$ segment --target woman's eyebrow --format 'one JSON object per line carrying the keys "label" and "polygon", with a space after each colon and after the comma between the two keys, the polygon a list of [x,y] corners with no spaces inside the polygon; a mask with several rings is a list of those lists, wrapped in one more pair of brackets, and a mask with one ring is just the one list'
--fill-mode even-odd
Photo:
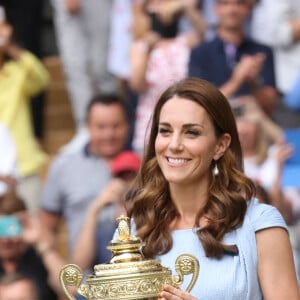
{"label": "woman's eyebrow", "polygon": [[184,128],[193,127],[199,127],[204,128],[204,125],[203,124],[195,123],[188,123],[183,125]]}
{"label": "woman's eyebrow", "polygon": [[[199,127],[203,128],[206,127],[202,124],[196,123],[189,123],[185,124],[182,126],[183,128],[194,127]],[[162,126],[172,126],[167,122],[161,122],[157,125]]]}

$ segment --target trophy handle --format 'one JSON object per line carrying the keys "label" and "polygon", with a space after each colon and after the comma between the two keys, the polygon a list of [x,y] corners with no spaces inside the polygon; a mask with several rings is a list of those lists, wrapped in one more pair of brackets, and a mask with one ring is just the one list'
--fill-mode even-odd
{"label": "trophy handle", "polygon": [[200,268],[198,259],[194,256],[190,254],[181,254],[176,260],[175,265],[175,269],[178,275],[172,276],[172,280],[175,285],[181,285],[184,279],[183,280],[184,275],[193,274],[192,278],[186,290],[188,292],[190,292],[194,286],[199,274],[199,270]]}
{"label": "trophy handle", "polygon": [[72,295],[67,287],[70,286],[74,286],[81,291],[83,288],[84,290],[83,284],[81,287],[80,285],[82,281],[83,275],[82,276],[82,271],[77,265],[73,264],[69,264],[64,266],[61,270],[59,275],[60,283],[62,287],[65,294],[69,300],[76,300],[74,296]]}

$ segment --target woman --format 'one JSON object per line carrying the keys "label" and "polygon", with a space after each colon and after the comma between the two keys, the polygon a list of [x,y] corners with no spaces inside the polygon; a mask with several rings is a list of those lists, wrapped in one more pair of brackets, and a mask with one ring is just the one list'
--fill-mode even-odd
{"label": "woman", "polygon": [[259,204],[253,197],[255,191],[253,183],[243,174],[242,154],[233,113],[225,97],[212,84],[199,79],[187,78],[169,87],[160,97],[154,111],[149,141],[140,172],[135,183],[136,192],[130,203],[129,216],[133,219],[136,230],[135,234],[146,243],[143,252],[146,258],[159,258],[164,266],[174,269],[176,257],[183,253],[191,253],[198,258],[200,265],[200,273],[197,281],[190,294],[167,285],[159,295],[159,299],[197,299],[201,300],[210,299],[252,299],[299,299],[299,295],[291,249],[285,223],[275,207]]}
{"label": "woman", "polygon": [[281,140],[278,138],[276,143],[270,140],[268,131],[264,125],[264,120],[258,116],[248,111],[245,106],[244,114],[236,117],[237,128],[243,153],[243,157],[245,174],[255,182],[263,187],[268,193],[270,197],[270,204],[274,205],[282,214],[287,224],[292,224],[294,220],[292,204],[298,202],[298,198],[294,199],[290,199],[290,191],[293,187],[284,188],[282,185],[282,177],[285,163],[293,154],[293,147],[285,142],[284,141],[284,132],[281,133]]}
{"label": "woman", "polygon": [[[203,40],[206,26],[202,15],[198,8],[198,0],[192,0],[188,1],[184,0],[148,0],[144,2],[144,9],[143,13],[145,18],[148,22],[149,28],[143,36],[133,42],[130,55],[131,69],[131,75],[129,80],[129,84],[132,90],[138,93],[138,102],[136,110],[135,128],[133,138],[133,148],[139,153],[143,153],[144,149],[144,135],[157,99],[161,93],[169,84],[185,77],[187,73],[188,62],[191,49]],[[191,23],[191,28],[184,32],[180,32],[180,21],[183,17]]]}

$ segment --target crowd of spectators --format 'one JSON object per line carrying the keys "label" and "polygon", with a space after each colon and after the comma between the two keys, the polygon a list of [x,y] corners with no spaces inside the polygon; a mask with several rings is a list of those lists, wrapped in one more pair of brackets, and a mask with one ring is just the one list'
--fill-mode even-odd
{"label": "crowd of spectators", "polygon": [[[110,254],[103,251],[114,233],[116,217],[124,211],[125,195],[129,183],[138,170],[148,138],[147,129],[151,120],[151,113],[160,94],[168,85],[187,76],[198,77],[214,83],[228,99],[235,114],[244,155],[245,173],[257,184],[257,196],[260,201],[276,206],[289,226],[297,271],[300,278],[300,92],[300,2],[296,0],[78,0],[51,0],[54,29],[76,126],[76,133],[73,138],[50,163],[42,146],[43,126],[41,106],[32,110],[30,101],[44,102],[42,94],[51,79],[40,57],[40,48],[37,41],[43,0],[16,1],[0,0],[0,264],[1,275],[15,273],[15,277],[0,279],[0,296],[9,285],[28,284],[36,289],[34,299],[56,299],[55,296],[40,296],[41,290],[61,295],[57,271],[65,262],[75,262],[87,271],[96,263],[106,263]],[[59,251],[57,236],[62,223],[66,224],[68,239],[68,254],[64,257]],[[21,232],[9,233],[4,230],[12,219]],[[38,267],[39,273],[33,274],[28,266],[27,255]],[[49,164],[45,182],[41,180],[41,169]]]}

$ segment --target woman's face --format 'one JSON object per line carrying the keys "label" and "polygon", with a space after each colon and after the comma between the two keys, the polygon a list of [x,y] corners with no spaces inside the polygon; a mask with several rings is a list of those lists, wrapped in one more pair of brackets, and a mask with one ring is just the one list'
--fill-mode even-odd
{"label": "woman's face", "polygon": [[198,184],[203,180],[208,183],[210,176],[210,166],[213,159],[218,159],[223,154],[222,149],[225,144],[222,138],[217,139],[212,121],[210,119],[208,114],[204,108],[195,102],[184,98],[174,97],[166,102],[161,109],[159,120],[159,128],[155,143],[156,157],[163,174],[167,181],[172,184]]}

